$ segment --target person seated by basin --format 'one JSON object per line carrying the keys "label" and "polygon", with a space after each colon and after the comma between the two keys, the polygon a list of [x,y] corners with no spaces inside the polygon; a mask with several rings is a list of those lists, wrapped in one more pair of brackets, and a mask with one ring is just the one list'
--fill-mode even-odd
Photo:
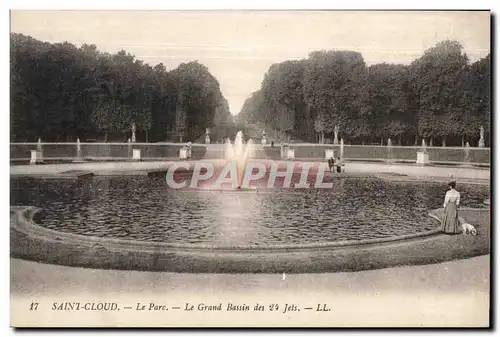
{"label": "person seated by basin", "polygon": [[341,173],[341,172],[345,171],[345,164],[343,164],[339,156],[335,161],[334,164],[337,173]]}

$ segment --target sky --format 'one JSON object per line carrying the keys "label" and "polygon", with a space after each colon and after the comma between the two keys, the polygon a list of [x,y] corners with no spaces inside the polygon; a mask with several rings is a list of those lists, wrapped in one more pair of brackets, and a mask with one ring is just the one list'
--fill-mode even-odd
{"label": "sky", "polygon": [[445,11],[425,12],[377,11],[196,11],[61,11],[25,11],[17,10],[11,12],[11,31],[28,35],[40,40],[54,43],[68,41],[78,46],[84,43],[96,45],[100,51],[113,53],[123,49],[153,66],[161,62],[170,70],[175,68],[181,63],[197,60],[208,67],[210,71],[219,81],[222,93],[228,101],[232,115],[239,113],[244,101],[255,91],[259,89],[265,73],[272,64],[291,59],[307,58],[310,52],[323,49],[351,50],[360,52],[368,65],[382,62],[408,64],[441,40],[451,39],[460,41],[472,63],[490,53],[490,12]]}

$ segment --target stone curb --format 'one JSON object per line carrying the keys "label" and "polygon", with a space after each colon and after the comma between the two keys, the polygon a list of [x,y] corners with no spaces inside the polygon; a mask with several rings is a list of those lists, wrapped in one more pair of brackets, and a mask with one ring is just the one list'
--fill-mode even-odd
{"label": "stone curb", "polygon": [[[319,247],[295,250],[280,249],[268,250],[231,250],[163,248],[156,246],[142,249],[136,245],[127,244],[103,243],[94,239],[83,243],[78,235],[76,241],[74,235],[46,229],[38,230],[40,226],[33,226],[32,221],[26,221],[36,213],[36,207],[11,206],[11,226],[10,237],[11,257],[50,264],[97,269],[133,270],[140,271],[192,273],[221,273],[225,274],[244,273],[318,273],[353,272],[402,266],[431,264],[483,255],[490,253],[490,240],[489,229],[486,235],[473,236],[436,234],[409,239],[376,244],[352,245],[337,247]],[[51,232],[51,237],[47,237],[47,230]]]}
{"label": "stone curb", "polygon": [[137,250],[144,251],[156,250],[160,248],[166,251],[174,250],[187,251],[208,251],[233,252],[263,251],[272,252],[281,250],[292,251],[323,249],[331,249],[347,247],[357,247],[365,245],[371,245],[404,241],[431,236],[441,233],[439,228],[424,232],[400,236],[385,238],[366,239],[357,241],[345,241],[305,244],[299,244],[264,246],[215,246],[196,244],[170,244],[159,242],[148,242],[137,240],[127,240],[111,238],[107,238],[70,233],[45,228],[35,223],[33,220],[34,215],[42,209],[36,207],[30,206],[23,207],[19,206],[11,208],[14,212],[15,221],[11,221],[12,228],[30,236],[34,236],[44,240],[59,241],[63,240],[65,243],[69,243],[92,246],[97,245],[108,246],[111,248],[133,251]]}

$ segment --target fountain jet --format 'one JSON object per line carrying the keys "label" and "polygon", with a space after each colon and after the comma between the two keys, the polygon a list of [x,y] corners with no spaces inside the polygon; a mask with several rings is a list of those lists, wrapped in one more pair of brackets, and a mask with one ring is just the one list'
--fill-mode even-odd
{"label": "fountain jet", "polygon": [[238,131],[233,144],[231,142],[228,137],[226,142],[226,146],[225,159],[228,161],[232,161],[236,163],[237,171],[237,178],[238,184],[237,188],[240,189],[241,187],[244,174],[244,169],[246,165],[247,160],[253,155],[253,144],[251,139],[245,145],[242,131]]}

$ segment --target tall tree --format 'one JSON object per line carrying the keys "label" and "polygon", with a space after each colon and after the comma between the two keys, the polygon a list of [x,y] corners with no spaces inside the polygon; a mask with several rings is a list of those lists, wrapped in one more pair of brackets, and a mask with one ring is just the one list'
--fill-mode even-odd
{"label": "tall tree", "polygon": [[216,108],[224,105],[224,99],[218,83],[205,66],[195,62],[180,65],[178,69],[168,72],[162,64],[151,67],[123,50],[115,54],[100,53],[94,45],[83,44],[80,48],[66,42],[53,44],[42,42],[21,34],[11,33],[11,139],[20,141],[35,140],[39,137],[45,140],[69,140],[104,137],[104,140],[124,140],[126,134],[130,134],[131,123],[135,123],[144,140],[164,140],[169,137],[169,131],[175,130],[179,108],[185,115],[181,116],[187,130],[186,139],[194,140],[200,132],[211,125]]}
{"label": "tall tree", "polygon": [[383,63],[373,65],[367,68],[366,80],[363,86],[362,94],[363,98],[361,106],[361,119],[364,120],[358,124],[365,127],[360,130],[359,137],[362,139],[369,139],[375,137],[385,139],[389,137],[397,137],[399,145],[404,133],[410,130],[410,126],[414,121],[411,111],[409,111],[408,84],[408,76],[407,67],[403,65],[395,65]]}
{"label": "tall tree", "polygon": [[[463,125],[457,117],[463,108],[458,97],[462,96],[460,79],[462,78],[468,63],[468,58],[459,42],[446,40],[425,51],[421,57],[413,62],[410,68],[410,76],[412,85],[418,100],[419,109],[418,128],[419,134],[425,138],[429,137],[431,144],[435,136],[444,138],[448,135],[456,135],[462,133]],[[455,122],[450,124],[451,120]]]}

